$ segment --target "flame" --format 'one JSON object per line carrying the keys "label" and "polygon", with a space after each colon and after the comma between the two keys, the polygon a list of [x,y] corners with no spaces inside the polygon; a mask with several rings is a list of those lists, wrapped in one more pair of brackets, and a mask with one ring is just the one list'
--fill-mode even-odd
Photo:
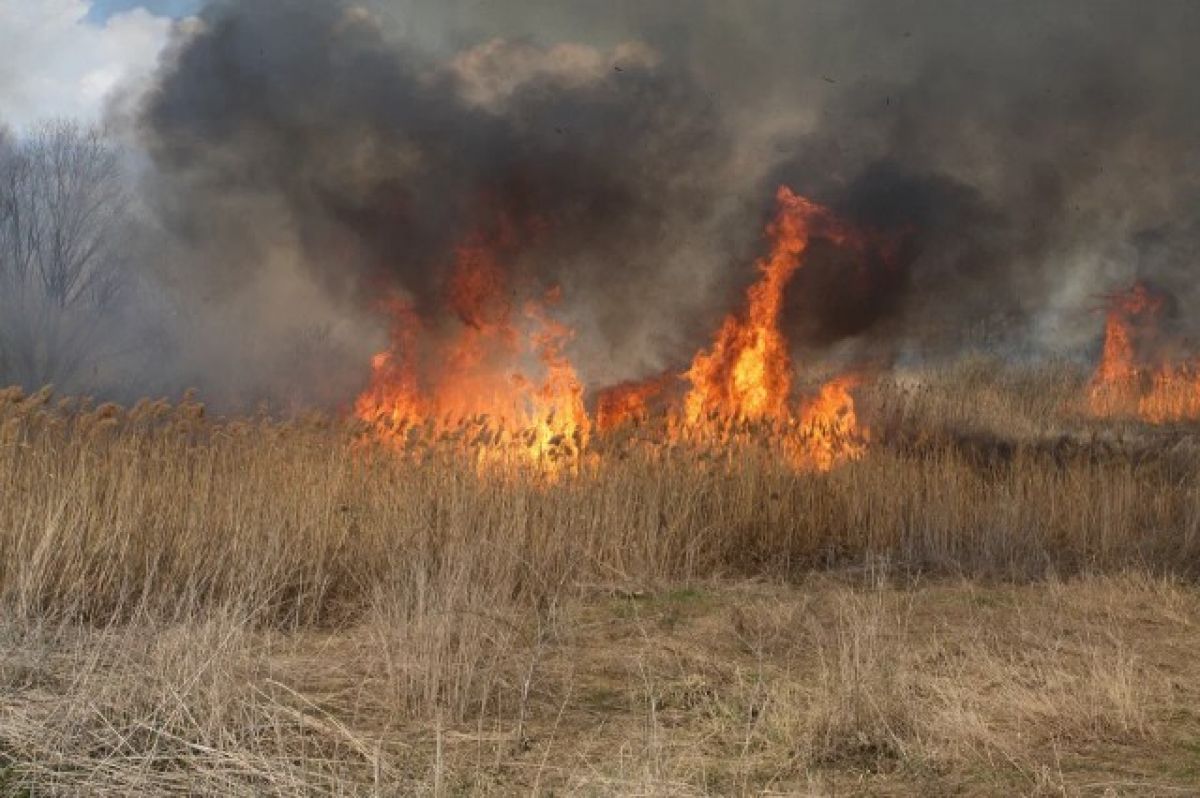
{"label": "flame", "polygon": [[1165,299],[1143,283],[1137,281],[1129,289],[1111,295],[1105,325],[1105,338],[1100,361],[1089,384],[1086,409],[1092,416],[1101,418],[1128,417],[1154,424],[1200,419],[1200,365],[1195,360],[1173,361],[1165,355],[1165,343],[1159,329]]}
{"label": "flame", "polygon": [[844,462],[860,458],[865,453],[868,432],[858,424],[855,402],[849,391],[861,382],[856,376],[844,375],[824,383],[817,396],[804,403],[800,411],[798,440],[803,443],[799,447],[793,443],[788,449],[795,466],[827,471]]}
{"label": "flame", "polygon": [[[855,381],[841,377],[826,385],[816,400],[803,408],[798,418],[791,407],[792,365],[786,338],[780,327],[785,290],[792,275],[800,268],[811,239],[822,236],[837,245],[866,250],[866,240],[834,216],[831,211],[783,186],[777,192],[778,213],[766,230],[771,241],[770,254],[756,263],[760,277],[748,290],[744,314],[726,316],[710,349],[698,352],[684,376],[692,384],[684,399],[683,422],[685,429],[708,428],[713,435],[726,435],[731,422],[768,422],[777,429],[791,429],[795,434],[788,444],[798,465],[826,470],[841,459],[831,452],[845,452],[845,460],[857,457],[866,432],[858,430],[853,400],[848,391]],[[802,454],[811,447],[815,455]]]}
{"label": "flame", "polygon": [[[588,446],[591,425],[584,403],[584,390],[574,367],[563,351],[563,347],[574,335],[574,331],[568,326],[550,317],[542,304],[531,302],[526,306],[526,315],[537,324],[531,338],[540,362],[545,370],[545,378],[532,394],[532,414],[526,416],[525,423],[536,431],[532,452],[540,459],[550,454],[555,447],[566,446],[566,454],[575,457]],[[558,304],[562,291],[556,287],[546,294],[546,303]]]}
{"label": "flame", "polygon": [[629,381],[607,388],[597,396],[596,427],[599,432],[609,432],[625,425],[646,423],[650,417],[650,403],[665,392],[673,378],[669,376],[661,376],[643,381]]}
{"label": "flame", "polygon": [[356,399],[354,411],[356,417],[371,421],[396,433],[401,432],[407,424],[424,416],[427,407],[418,387],[414,356],[420,323],[413,309],[401,300],[393,298],[383,303],[391,318],[391,349],[373,355],[370,385]]}
{"label": "flame", "polygon": [[557,472],[564,462],[574,460],[587,444],[591,426],[583,402],[583,387],[563,349],[574,333],[570,327],[554,318],[549,309],[560,301],[558,288],[525,302],[521,315],[513,313],[509,273],[500,259],[513,250],[517,238],[512,225],[503,220],[494,234],[475,233],[455,250],[455,263],[446,287],[447,304],[454,314],[447,331],[432,330],[411,304],[396,298],[384,303],[392,322],[389,348],[373,357],[371,381],[355,402],[355,416],[369,424],[377,436],[404,447],[418,428],[442,440],[456,440],[470,447],[481,466],[517,461],[537,464],[549,472]]}
{"label": "flame", "polygon": [[1200,419],[1200,372],[1194,364],[1162,366],[1152,375],[1148,392],[1138,402],[1137,416],[1148,423],[1159,424]]}
{"label": "flame", "polygon": [[[454,441],[470,450],[481,466],[534,463],[539,471],[554,475],[600,456],[587,451],[594,431],[584,403],[584,387],[565,350],[575,331],[552,312],[562,297],[558,288],[527,299],[516,312],[517,289],[509,268],[524,235],[503,214],[490,230],[473,232],[457,248],[445,295],[448,320],[431,321],[403,299],[391,299],[384,306],[391,320],[390,346],[373,358],[371,382],[355,402],[355,414],[379,437],[405,451],[420,450],[419,440]],[[649,421],[657,409],[668,423],[654,428],[669,441],[737,449],[732,443],[765,442],[799,470],[825,471],[862,455],[869,433],[859,425],[851,392],[859,380],[845,375],[826,383],[817,394],[796,406],[792,396],[793,368],[787,340],[780,327],[786,286],[802,262],[811,240],[817,237],[865,252],[867,240],[821,206],[781,186],[777,194],[778,212],[768,228],[770,253],[757,262],[758,279],[748,290],[744,312],[725,317],[710,348],[697,352],[683,377],[688,386],[680,404],[671,402],[676,373],[614,386],[598,394],[595,430],[600,434]]]}
{"label": "flame", "polygon": [[1103,417],[1123,415],[1136,415],[1144,368],[1139,366],[1134,343],[1136,329],[1157,326],[1156,317],[1162,306],[1161,299],[1151,294],[1145,285],[1139,282],[1128,290],[1111,295],[1105,323],[1105,337],[1101,358],[1091,381],[1088,397],[1088,407],[1092,415]]}

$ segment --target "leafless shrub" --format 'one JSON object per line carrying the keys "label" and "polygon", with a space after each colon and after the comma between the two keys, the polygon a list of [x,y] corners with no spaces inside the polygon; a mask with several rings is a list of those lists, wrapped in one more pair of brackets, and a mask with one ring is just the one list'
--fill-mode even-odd
{"label": "leafless shrub", "polygon": [[128,201],[118,153],[99,130],[62,121],[42,124],[28,137],[0,142],[0,375],[6,382],[34,386],[50,383],[69,386],[85,369],[97,367],[104,354],[104,332],[127,285],[118,241]]}

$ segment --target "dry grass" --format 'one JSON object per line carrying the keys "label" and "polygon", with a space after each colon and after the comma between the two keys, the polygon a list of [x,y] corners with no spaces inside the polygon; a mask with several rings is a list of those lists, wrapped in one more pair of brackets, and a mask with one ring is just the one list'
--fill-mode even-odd
{"label": "dry grass", "polygon": [[595,443],[596,458],[574,475],[480,474],[458,443],[422,442],[420,457],[400,457],[362,443],[354,429],[324,421],[207,420],[199,403],[91,407],[9,392],[0,399],[0,630],[7,655],[0,664],[0,794],[378,795],[487,793],[650,794],[1107,794],[1187,794],[1200,780],[1200,667],[1190,653],[1197,646],[1200,460],[1190,430],[1090,424],[1072,413],[1081,378],[1067,370],[1015,373],[976,361],[912,384],[876,383],[859,397],[874,438],[866,458],[826,474],[795,474],[750,437],[724,452],[644,444],[637,430]]}

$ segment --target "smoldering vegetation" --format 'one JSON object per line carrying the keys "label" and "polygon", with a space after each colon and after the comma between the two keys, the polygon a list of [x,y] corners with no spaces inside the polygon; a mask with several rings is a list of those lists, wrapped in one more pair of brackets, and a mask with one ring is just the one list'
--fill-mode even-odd
{"label": "smoldering vegetation", "polygon": [[554,285],[562,288],[561,314],[577,331],[568,353],[591,388],[681,367],[749,282],[775,187],[784,182],[893,244],[865,258],[819,240],[789,289],[785,316],[794,348],[805,360],[908,365],[982,349],[1024,359],[1092,356],[1098,345],[1102,296],[1139,276],[1190,306],[1195,291],[1198,103],[1191,87],[1200,11],[1190,3],[1010,4],[1000,20],[985,6],[918,3],[721,4],[620,3],[600,9],[585,3],[354,3],[330,0],[251,4],[213,1],[179,28],[150,87],[137,101],[115,104],[108,124],[121,140],[136,223],[123,227],[121,256],[143,287],[103,333],[120,357],[76,370],[63,387],[131,397],[195,386],[221,406],[337,406],[355,395],[386,329],[378,299],[404,297],[436,332],[464,321],[445,296],[456,249],[473,237],[494,243],[503,257],[501,295],[514,306]]}

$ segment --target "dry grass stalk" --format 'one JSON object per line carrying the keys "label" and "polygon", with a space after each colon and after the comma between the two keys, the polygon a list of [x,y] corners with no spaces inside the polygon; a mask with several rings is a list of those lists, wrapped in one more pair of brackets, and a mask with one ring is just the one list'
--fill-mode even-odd
{"label": "dry grass stalk", "polygon": [[[472,420],[442,440],[411,429],[402,454],[363,438],[363,428],[324,420],[212,419],[199,402],[143,402],[132,408],[0,391],[0,588],[8,656],[0,668],[0,793],[36,785],[37,794],[377,795],[553,789],[593,794],[723,794],[784,788],[815,793],[856,784],[951,785],[988,771],[1008,774],[991,788],[1071,792],[1082,752],[1161,748],[1191,721],[1168,710],[1197,698],[1184,679],[1195,668],[1176,653],[1195,642],[1197,595],[1187,584],[1200,560],[1200,460],[1189,430],[1087,423],[1070,406],[1080,379],[1064,373],[1005,375],[970,363],[954,373],[864,389],[861,414],[873,433],[867,456],[828,473],[798,473],[773,454],[769,429],[733,429],[718,448],[695,442],[664,445],[642,427],[600,437],[550,480],[535,470],[480,468],[480,451],[499,445]],[[884,576],[811,584],[822,569]],[[710,584],[695,603],[670,585]],[[788,589],[743,583],[746,577],[799,584]],[[1140,623],[1158,624],[1162,640],[1139,636]],[[933,578],[917,591],[889,586]]]}

